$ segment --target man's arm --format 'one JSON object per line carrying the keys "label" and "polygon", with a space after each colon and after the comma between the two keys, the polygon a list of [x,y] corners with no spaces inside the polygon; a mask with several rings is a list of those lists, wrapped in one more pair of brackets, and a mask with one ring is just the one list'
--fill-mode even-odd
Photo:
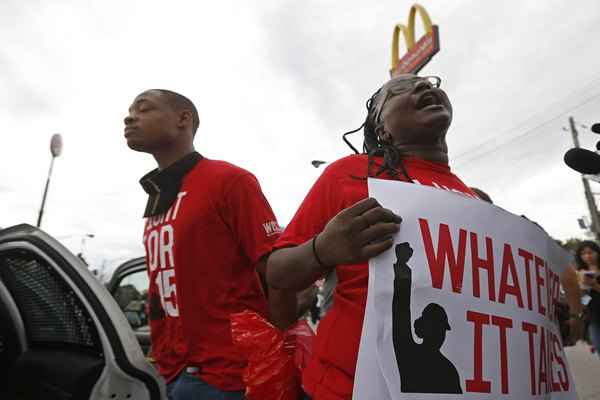
{"label": "man's arm", "polygon": [[584,324],[582,319],[583,307],[581,300],[582,295],[577,274],[573,266],[569,265],[565,269],[561,275],[561,283],[566,294],[567,302],[569,306],[570,319],[568,320],[571,343],[574,344],[583,337]]}
{"label": "man's arm", "polygon": [[[268,319],[272,324],[282,331],[284,331],[292,326],[298,320],[297,309],[297,293],[293,290],[282,290],[274,289],[269,286],[265,289],[267,290],[268,306]],[[265,277],[266,273],[267,260],[268,256],[264,256],[259,262],[257,266],[257,271],[263,277]]]}

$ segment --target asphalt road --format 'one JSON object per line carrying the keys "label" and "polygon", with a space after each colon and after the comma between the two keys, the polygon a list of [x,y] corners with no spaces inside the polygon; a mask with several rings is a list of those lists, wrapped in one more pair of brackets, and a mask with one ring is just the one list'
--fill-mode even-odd
{"label": "asphalt road", "polygon": [[575,380],[577,392],[580,400],[600,400],[600,357],[596,354],[590,353],[589,346],[580,343],[576,346],[570,347],[566,349],[570,367]]}

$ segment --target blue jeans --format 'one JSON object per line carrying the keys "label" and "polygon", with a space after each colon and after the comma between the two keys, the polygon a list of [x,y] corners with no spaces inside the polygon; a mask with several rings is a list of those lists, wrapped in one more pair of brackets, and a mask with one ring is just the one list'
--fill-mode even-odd
{"label": "blue jeans", "polygon": [[195,375],[188,373],[184,371],[173,381],[167,385],[168,400],[244,400],[244,391],[234,392],[224,392],[208,384]]}
{"label": "blue jeans", "polygon": [[592,344],[595,348],[596,349],[596,353],[600,358],[600,321],[594,320],[595,321],[591,321],[588,327],[588,332],[589,338]]}

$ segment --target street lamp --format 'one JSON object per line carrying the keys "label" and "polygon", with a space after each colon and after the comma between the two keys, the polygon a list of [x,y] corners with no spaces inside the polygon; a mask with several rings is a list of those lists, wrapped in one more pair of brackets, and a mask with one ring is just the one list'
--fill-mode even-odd
{"label": "street lamp", "polygon": [[326,161],[316,160],[312,160],[311,163],[314,166],[312,167],[318,168],[322,165],[327,163]]}
{"label": "street lamp", "polygon": [[81,243],[81,252],[82,254],[84,249],[85,243],[87,238],[93,239],[92,238],[96,237],[95,236],[94,234],[86,234],[82,236]]}
{"label": "street lamp", "polygon": [[50,149],[52,157],[48,174],[41,205],[38,218],[37,225],[38,229],[41,225],[41,223],[45,205],[48,189],[52,173],[54,161],[56,157],[61,156],[63,144],[61,135],[57,133],[52,136],[50,144]]}
{"label": "street lamp", "polygon": [[89,233],[86,233],[82,234],[72,234],[60,236],[55,236],[55,240],[56,239],[62,242],[63,241],[67,239],[77,238],[81,238],[81,246],[80,251],[76,254],[87,266],[88,264],[83,255],[84,253],[85,246],[87,238],[88,239],[93,239],[95,236],[95,234]]}

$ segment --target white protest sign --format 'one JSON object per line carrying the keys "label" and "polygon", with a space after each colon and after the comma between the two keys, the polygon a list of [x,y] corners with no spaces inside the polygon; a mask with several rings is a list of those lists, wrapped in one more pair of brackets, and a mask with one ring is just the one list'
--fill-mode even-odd
{"label": "white protest sign", "polygon": [[[575,387],[562,346],[554,311],[559,295],[559,275],[570,261],[570,256],[535,224],[484,202],[453,193],[424,186],[393,181],[369,179],[369,195],[403,218],[400,231],[395,237],[394,247],[370,261],[368,301],[355,381],[354,399],[388,398],[393,399],[506,399],[576,399]],[[382,374],[388,393],[382,397],[380,388],[373,388],[373,382],[381,382]],[[375,368],[373,358],[377,360],[379,368]]]}
{"label": "white protest sign", "polygon": [[[391,400],[385,379],[379,363],[376,350],[377,346],[376,329],[363,329],[362,331],[358,357],[358,361],[355,376],[362,376],[368,378],[368,384],[357,385],[355,380],[353,391],[353,397],[357,399],[366,399]],[[363,326],[376,326],[374,305],[374,301],[366,304],[365,319],[364,317]],[[368,286],[368,292],[374,291],[374,280],[369,277]]]}

